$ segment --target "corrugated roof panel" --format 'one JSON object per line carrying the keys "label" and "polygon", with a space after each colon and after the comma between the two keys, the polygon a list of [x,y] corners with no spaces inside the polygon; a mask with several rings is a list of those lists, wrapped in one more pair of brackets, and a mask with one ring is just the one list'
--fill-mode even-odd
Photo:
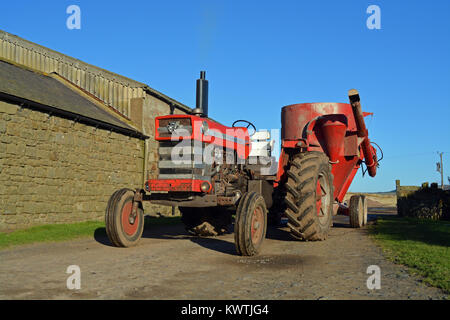
{"label": "corrugated roof panel", "polygon": [[20,98],[37,103],[37,104],[52,107],[52,108],[76,114],[108,124],[125,129],[136,132],[137,130],[103,109],[57,80],[49,76],[39,74],[6,62],[0,60],[0,92],[12,97]]}
{"label": "corrugated roof panel", "polygon": [[[124,115],[129,116],[130,98],[145,97],[147,93],[159,98],[169,104],[174,105],[187,112],[191,112],[190,108],[171,98],[153,89],[142,83],[86,63],[55,51],[0,30],[0,58],[8,60],[25,66],[41,72],[50,73],[55,72],[83,88],[120,112],[124,112]],[[117,88],[118,92],[114,93],[113,82]],[[125,96],[128,96],[128,101],[123,101]],[[123,93],[128,89],[128,95]],[[104,93],[102,97],[102,90]]]}

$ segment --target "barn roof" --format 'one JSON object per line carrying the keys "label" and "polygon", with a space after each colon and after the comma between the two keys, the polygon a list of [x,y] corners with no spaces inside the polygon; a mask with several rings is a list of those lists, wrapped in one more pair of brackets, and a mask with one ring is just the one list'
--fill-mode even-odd
{"label": "barn roof", "polygon": [[89,98],[89,96],[56,74],[49,74],[41,73],[1,60],[0,61],[0,98],[13,101],[27,107],[37,108],[50,113],[70,118],[93,125],[130,135],[145,138],[143,134],[124,119],[122,120],[120,115],[114,115],[114,112],[106,110],[108,106],[101,107],[101,102],[96,102]]}

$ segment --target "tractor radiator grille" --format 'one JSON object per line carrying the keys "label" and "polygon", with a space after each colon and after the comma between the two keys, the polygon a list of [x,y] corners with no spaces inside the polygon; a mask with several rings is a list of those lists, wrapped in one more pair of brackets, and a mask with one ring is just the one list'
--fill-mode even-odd
{"label": "tractor radiator grille", "polygon": [[159,179],[197,179],[211,181],[211,166],[202,161],[203,152],[203,147],[197,146],[194,147],[192,140],[184,140],[182,141],[160,141],[158,150],[159,156],[158,168],[159,170]]}

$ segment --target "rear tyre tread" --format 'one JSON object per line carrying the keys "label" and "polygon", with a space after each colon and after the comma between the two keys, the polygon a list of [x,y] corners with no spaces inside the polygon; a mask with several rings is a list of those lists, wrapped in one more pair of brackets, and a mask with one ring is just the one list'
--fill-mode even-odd
{"label": "rear tyre tread", "polygon": [[[328,157],[323,152],[308,152],[299,154],[291,161],[287,174],[288,179],[285,185],[287,193],[285,199],[286,209],[285,214],[288,219],[288,226],[291,230],[291,234],[296,238],[311,241],[325,240],[328,236],[329,230],[332,224],[332,208],[334,188],[333,185],[333,177]],[[316,210],[316,198],[315,200],[317,181],[319,174],[324,175],[329,185],[329,192],[331,196],[328,216],[324,223],[321,224]]]}

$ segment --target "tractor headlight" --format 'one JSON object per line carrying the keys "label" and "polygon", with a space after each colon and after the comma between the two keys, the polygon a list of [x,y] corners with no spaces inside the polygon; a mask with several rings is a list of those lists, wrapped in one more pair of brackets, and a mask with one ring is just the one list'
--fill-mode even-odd
{"label": "tractor headlight", "polygon": [[201,191],[205,193],[209,191],[211,188],[211,186],[209,182],[205,181],[201,183],[200,187]]}

